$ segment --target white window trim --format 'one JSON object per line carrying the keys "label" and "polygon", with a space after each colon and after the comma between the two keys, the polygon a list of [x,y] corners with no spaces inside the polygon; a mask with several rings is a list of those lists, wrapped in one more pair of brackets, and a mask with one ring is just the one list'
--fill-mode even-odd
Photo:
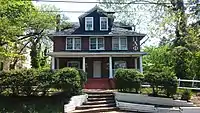
{"label": "white window trim", "polygon": [[[92,17],[85,17],[85,31],[90,31],[94,30],[94,18]],[[87,25],[86,22],[87,24],[86,20],[90,18],[91,20],[92,18],[92,30],[87,29]]]}
{"label": "white window trim", "polygon": [[[118,38],[119,43],[118,41],[119,47],[118,51],[119,50],[128,50],[127,45],[128,47],[127,37],[112,37],[114,38]],[[126,48],[125,49],[121,49],[121,38],[126,38]],[[112,50],[114,50],[113,47],[114,49],[113,45],[114,46],[112,42]]]}
{"label": "white window trim", "polygon": [[[90,37],[89,40],[89,50],[105,50],[105,44],[104,37]],[[96,39],[101,38],[103,39],[103,49],[98,49],[98,40]],[[95,38],[96,40],[96,49],[91,49],[91,38]]]}
{"label": "white window trim", "polygon": [[69,67],[69,63],[77,63],[78,65],[79,70],[80,68],[80,61],[68,61],[67,63],[67,67]]}
{"label": "white window trim", "polygon": [[[81,50],[81,45],[82,41],[81,43],[81,37],[66,37],[66,50]],[[80,49],[75,49],[75,38],[79,38],[80,40]],[[67,40],[68,38],[72,38],[72,49],[68,49],[67,46]]]}
{"label": "white window trim", "polygon": [[[107,31],[108,29],[108,17],[100,17],[100,30],[103,31]],[[107,29],[102,29],[101,26],[101,22],[102,18],[106,18],[107,24]]]}

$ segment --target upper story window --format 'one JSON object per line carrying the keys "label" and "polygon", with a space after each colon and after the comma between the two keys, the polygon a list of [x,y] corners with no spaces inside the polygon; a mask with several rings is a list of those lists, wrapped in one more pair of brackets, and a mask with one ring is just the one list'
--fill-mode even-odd
{"label": "upper story window", "polygon": [[113,37],[112,40],[112,50],[127,50],[127,37]]}
{"label": "upper story window", "polygon": [[93,23],[93,17],[85,17],[85,30],[88,31],[92,31],[93,29],[93,25],[94,21]]}
{"label": "upper story window", "polygon": [[70,38],[72,37],[67,37],[66,40],[66,50],[80,50],[81,48],[81,38],[76,37]]}
{"label": "upper story window", "polygon": [[103,31],[108,30],[108,17],[100,17],[100,30]]}
{"label": "upper story window", "polygon": [[90,50],[104,50],[104,38],[102,37],[91,37],[90,40]]}

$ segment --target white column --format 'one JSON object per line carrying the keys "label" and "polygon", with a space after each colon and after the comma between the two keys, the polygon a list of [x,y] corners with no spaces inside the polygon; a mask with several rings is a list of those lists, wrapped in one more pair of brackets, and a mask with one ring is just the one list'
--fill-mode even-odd
{"label": "white column", "polygon": [[110,56],[109,59],[109,78],[113,78],[112,63],[112,56]]}
{"label": "white column", "polygon": [[83,57],[83,61],[82,66],[84,73],[86,70],[86,66],[85,61],[85,57]]}
{"label": "white column", "polygon": [[51,69],[54,70],[55,68],[55,59],[56,58],[52,57]]}
{"label": "white column", "polygon": [[59,58],[56,58],[56,69],[59,69]]}
{"label": "white column", "polygon": [[140,72],[143,73],[143,69],[142,62],[142,56],[140,56],[139,60],[140,58]]}
{"label": "white column", "polygon": [[138,69],[137,63],[138,65],[137,58],[138,60],[137,56],[134,60],[135,62],[134,61],[135,65],[135,69]]}

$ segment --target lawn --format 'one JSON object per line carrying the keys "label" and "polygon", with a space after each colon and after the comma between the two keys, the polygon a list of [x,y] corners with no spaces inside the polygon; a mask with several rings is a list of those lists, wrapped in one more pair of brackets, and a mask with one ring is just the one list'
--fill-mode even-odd
{"label": "lawn", "polygon": [[60,95],[48,96],[38,97],[34,96],[28,97],[24,97],[4,96],[0,96],[0,113],[62,113],[63,111],[63,105],[65,102],[66,104],[69,99],[67,99],[63,96],[59,94]]}

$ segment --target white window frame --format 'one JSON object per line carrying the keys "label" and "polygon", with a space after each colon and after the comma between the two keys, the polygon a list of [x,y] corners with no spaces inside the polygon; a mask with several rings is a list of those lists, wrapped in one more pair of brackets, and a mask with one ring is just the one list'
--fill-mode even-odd
{"label": "white window frame", "polygon": [[[117,50],[128,50],[128,49],[127,45],[128,47],[127,37],[113,37],[112,40],[112,50],[114,50],[113,38],[118,38],[118,42],[119,41],[118,43],[119,45],[119,49]],[[121,48],[121,38],[126,38],[126,48],[124,49]]]}
{"label": "white window frame", "polygon": [[[81,46],[82,40],[81,42],[81,37],[66,37],[66,50],[81,50]],[[75,49],[75,39],[76,39],[79,38],[80,40],[80,49]],[[67,39],[68,39],[71,38],[72,40],[72,49],[68,49],[67,46]]]}
{"label": "white window frame", "polygon": [[67,67],[69,67],[69,63],[73,64],[71,63],[77,63],[78,65],[78,69],[80,69],[80,61],[68,61],[67,63]]}
{"label": "white window frame", "polygon": [[[89,50],[105,50],[105,42],[104,37],[90,37],[89,40]],[[103,49],[98,49],[98,39],[101,38],[103,39]],[[96,49],[91,49],[91,39],[94,38],[95,38],[96,42]]]}
{"label": "white window frame", "polygon": [[[103,31],[107,31],[108,30],[108,17],[100,17],[100,30]],[[102,29],[101,22],[103,18],[106,18],[107,23],[106,28],[107,26],[107,29]]]}
{"label": "white window frame", "polygon": [[[90,31],[94,30],[94,18],[92,17],[85,17],[85,31]],[[87,29],[87,19],[92,19],[92,29],[90,30],[91,29]]]}

